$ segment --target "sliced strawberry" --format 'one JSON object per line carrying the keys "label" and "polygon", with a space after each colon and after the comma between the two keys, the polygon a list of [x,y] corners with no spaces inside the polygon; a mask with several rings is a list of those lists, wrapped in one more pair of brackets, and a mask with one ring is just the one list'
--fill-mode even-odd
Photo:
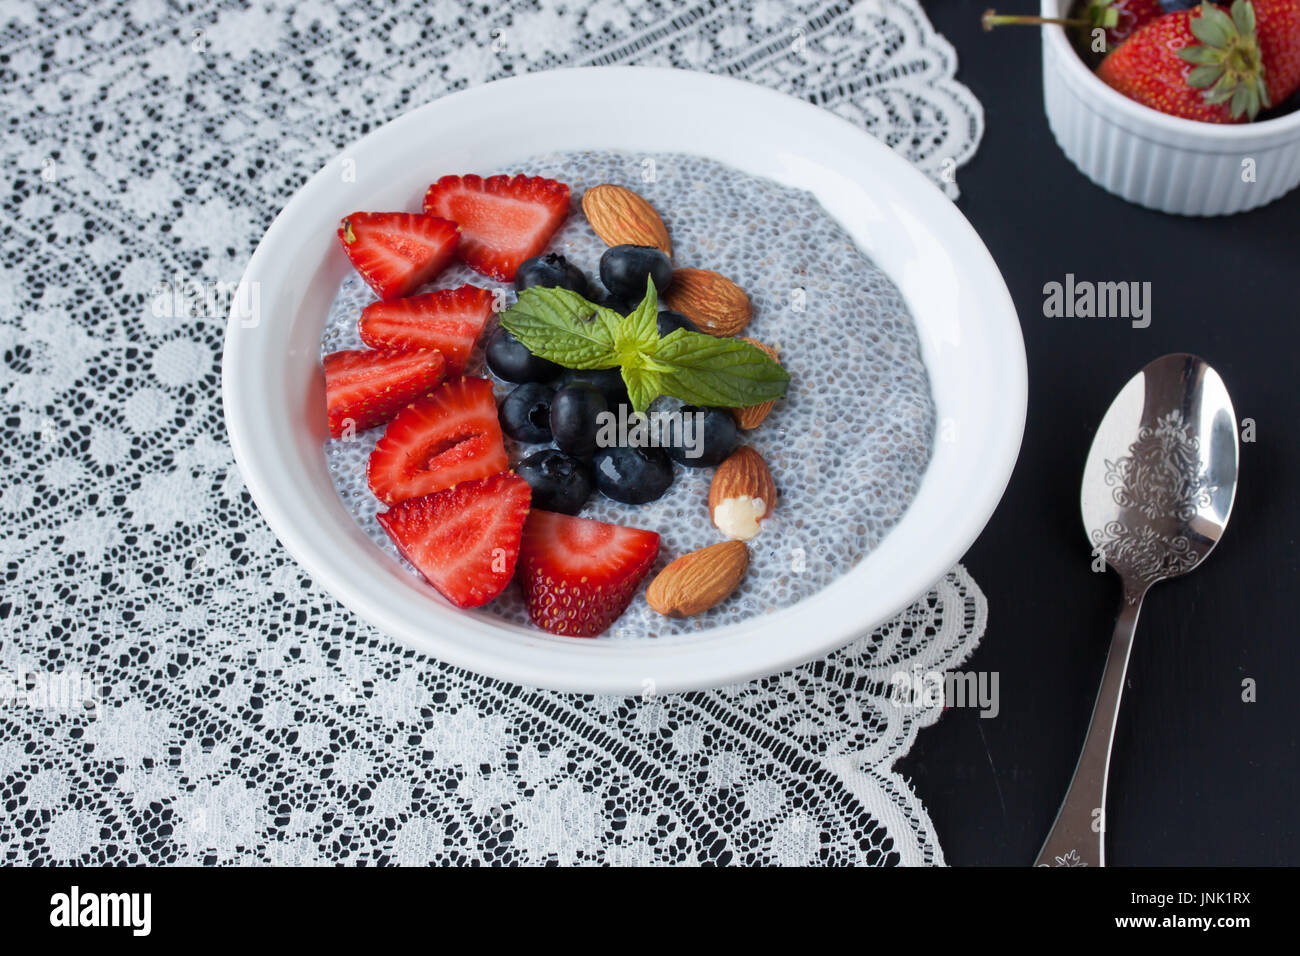
{"label": "sliced strawberry", "polygon": [[514,574],[524,522],[528,515],[531,493],[528,483],[511,472],[502,472],[396,504],[376,517],[404,556],[446,598],[460,608],[479,607],[494,599],[505,589]]}
{"label": "sliced strawberry", "polygon": [[357,212],[343,219],[337,233],[345,251],[357,271],[382,299],[389,300],[407,295],[434,278],[453,258],[459,239],[456,223],[429,215],[406,213],[377,213]]}
{"label": "sliced strawberry", "polygon": [[658,533],[533,509],[524,528],[520,556],[521,578],[530,617],[535,624],[553,634],[590,638],[603,632],[624,612],[658,555],[660,539]]}
{"label": "sliced strawberry", "polygon": [[339,437],[350,424],[354,431],[366,430],[389,421],[405,406],[434,391],[444,378],[445,362],[441,353],[433,350],[403,351],[380,351],[361,349],[334,352],[323,358],[329,428],[332,437]]}
{"label": "sliced strawberry", "polygon": [[465,378],[445,383],[425,399],[402,410],[389,425],[372,452],[368,466],[368,482],[374,494],[387,504],[436,492],[462,482],[504,471],[509,467],[491,383],[482,378]]}
{"label": "sliced strawberry", "polygon": [[570,191],[568,186],[554,180],[538,177],[499,175],[485,178],[475,175],[443,177],[430,186],[423,202],[426,214],[443,217],[457,223],[461,230],[461,241],[457,249],[459,258],[478,272],[502,281],[513,281],[517,268],[523,261],[540,253],[569,212]]}
{"label": "sliced strawberry", "polygon": [[440,350],[446,360],[448,377],[460,375],[468,363],[472,349],[493,309],[493,294],[487,290],[466,284],[457,289],[441,290],[390,302],[373,302],[363,310],[357,326],[365,344],[378,348],[412,349],[427,348]]}

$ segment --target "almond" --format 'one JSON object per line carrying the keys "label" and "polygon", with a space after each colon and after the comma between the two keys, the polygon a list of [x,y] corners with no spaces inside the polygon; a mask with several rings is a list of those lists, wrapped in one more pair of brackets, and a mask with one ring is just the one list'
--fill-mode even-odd
{"label": "almond", "polygon": [[733,593],[746,572],[749,558],[747,546],[742,541],[725,541],[684,555],[671,562],[649,585],[646,596],[649,606],[659,614],[679,618],[693,616],[713,607]]}
{"label": "almond", "polygon": [[711,484],[708,498],[710,516],[715,526],[731,539],[748,540],[756,536],[760,529],[759,523],[774,511],[778,492],[768,466],[759,453],[749,446],[741,446],[718,467]]}
{"label": "almond", "polygon": [[[756,405],[732,409],[738,425],[742,430],[751,430],[757,427],[764,421],[774,406],[774,399]],[[779,363],[779,355],[775,348],[764,344],[752,338],[742,337],[741,340],[755,346]]]}
{"label": "almond", "polygon": [[686,316],[703,332],[722,337],[735,335],[747,325],[752,316],[752,308],[747,295],[739,286],[720,274],[710,270],[683,268],[674,271],[671,283],[664,294],[664,300],[668,308]]}
{"label": "almond", "polygon": [[658,248],[671,258],[672,248],[667,229],[657,211],[640,195],[621,186],[602,184],[586,190],[581,201],[582,208],[594,232],[610,246],[628,244]]}

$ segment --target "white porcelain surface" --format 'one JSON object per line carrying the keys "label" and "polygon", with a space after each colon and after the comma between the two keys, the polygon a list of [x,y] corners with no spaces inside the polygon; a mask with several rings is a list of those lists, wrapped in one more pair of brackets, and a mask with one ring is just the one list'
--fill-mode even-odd
{"label": "white porcelain surface", "polygon": [[[1300,111],[1255,123],[1232,125],[1206,123],[1162,114],[1118,93],[1096,76],[1075,52],[1062,27],[1042,28],[1044,99],[1048,122],[1061,148],[1078,169],[1099,186],[1134,203],[1165,212],[1189,215],[1224,215],[1248,210],[1272,202],[1300,184]],[[1070,0],[1042,0],[1042,16],[1064,16],[1071,5]],[[1255,181],[1242,178],[1249,161]]]}
{"label": "white porcelain surface", "polygon": [[[997,268],[973,229],[940,191],[901,157],[856,127],[808,103],[745,82],[699,73],[626,66],[542,72],[476,87],[415,109],[350,147],[305,185],[273,223],[250,262],[243,283],[259,292],[260,320],[232,315],[225,348],[223,389],[230,442],[251,494],[279,539],[314,579],[364,619],[422,653],[499,678],[566,691],[625,694],[660,693],[713,686],[769,674],[827,653],[896,614],[943,576],[982,530],[1005,488],[1019,449],[1025,416],[1026,366],[1018,319]],[[915,317],[938,411],[940,441],[915,501],[893,530],[851,573],[805,602],[742,624],[656,641],[582,640],[506,625],[487,613],[459,611],[365,538],[334,491],[321,446],[326,437],[319,341],[330,300],[350,266],[333,236],[340,217],[357,209],[417,209],[426,185],[440,174],[489,170],[543,151],[583,148],[697,153],[811,191],[898,284]],[[568,103],[561,122],[540,104]],[[355,183],[340,175],[347,163],[355,163]]]}

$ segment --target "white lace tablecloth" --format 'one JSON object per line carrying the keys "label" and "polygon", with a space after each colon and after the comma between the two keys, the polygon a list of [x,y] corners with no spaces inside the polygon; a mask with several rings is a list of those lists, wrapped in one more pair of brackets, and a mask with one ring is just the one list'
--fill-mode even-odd
{"label": "white lace tablecloth", "polygon": [[224,319],[153,307],[163,282],[234,283],[269,221],[309,175],[364,132],[450,90],[531,69],[621,62],[665,65],[739,75],[809,99],[871,130],[956,194],[954,171],[974,152],[983,128],[979,103],[953,79],[955,55],[911,0],[805,3],[765,0],[730,7],[705,0],[511,0],[494,6],[447,0],[395,8],[387,2],[193,3],[182,13],[164,0],[46,3],[6,0],[0,8],[0,75],[5,183],[0,238],[0,385],[4,401],[1,503],[4,581],[0,613],[0,862],[21,862],[768,862],[940,863],[944,858],[924,808],[891,766],[941,707],[902,708],[888,699],[892,674],[954,669],[971,653],[985,627],[984,597],[960,567],[901,618],[824,661],[741,687],[655,699],[584,698],[512,687],[413,655],[356,619],[313,583],[280,548],[245,493],[225,440],[218,386]]}

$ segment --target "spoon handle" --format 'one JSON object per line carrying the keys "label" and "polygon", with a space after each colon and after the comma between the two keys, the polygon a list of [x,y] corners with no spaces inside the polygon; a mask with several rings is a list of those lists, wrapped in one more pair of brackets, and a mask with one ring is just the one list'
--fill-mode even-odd
{"label": "spoon handle", "polygon": [[1100,687],[1087,734],[1072,780],[1053,827],[1034,866],[1104,866],[1105,808],[1110,755],[1134,634],[1146,587],[1125,581],[1121,608],[1117,620]]}

